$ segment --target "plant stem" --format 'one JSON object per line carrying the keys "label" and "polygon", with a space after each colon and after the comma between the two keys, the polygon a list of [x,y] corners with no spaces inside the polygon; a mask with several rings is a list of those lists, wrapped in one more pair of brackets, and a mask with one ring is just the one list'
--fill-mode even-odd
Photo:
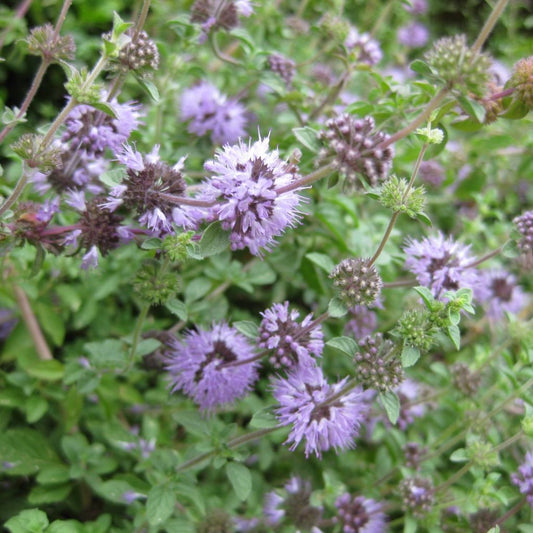
{"label": "plant stem", "polygon": [[209,35],[209,41],[211,45],[212,49],[214,53],[221,61],[226,62],[232,65],[237,66],[243,66],[240,62],[236,60],[232,57],[227,55],[219,49],[217,41],[214,33]]}
{"label": "plant stem", "polygon": [[489,252],[480,258],[466,265],[464,268],[471,268],[476,267],[484,262],[501,253],[503,249],[503,245],[495,249],[490,252]]}
{"label": "plant stem", "polygon": [[422,124],[428,120],[432,113],[444,100],[450,91],[450,87],[447,86],[440,89],[440,90],[426,105],[423,111],[408,125],[378,145],[377,149],[383,149],[405,137],[416,129]]}
{"label": "plant stem", "polygon": [[[251,433],[229,440],[226,446],[231,449],[251,441],[273,432],[282,426],[277,426],[273,428],[260,429]],[[181,472],[190,468],[216,455],[219,450],[213,450],[201,454],[183,463],[176,468],[175,472]]]}
{"label": "plant stem", "polygon": [[149,11],[150,5],[150,0],[144,0],[141,10],[135,24],[135,28],[133,36],[131,41],[135,41],[138,37],[144,25]]}
{"label": "plant stem", "polygon": [[13,190],[10,195],[0,207],[0,217],[15,203],[25,187],[29,178],[29,176],[26,171],[25,164],[23,161],[22,174]]}
{"label": "plant stem", "polygon": [[[368,262],[367,267],[372,266],[382,252],[388,240],[396,222],[400,214],[400,211],[395,211],[392,216],[380,243],[376,251],[372,257]],[[427,143],[423,145],[416,162],[409,182],[402,196],[402,203],[405,201],[414,182],[418,173],[420,166],[428,146]]]}
{"label": "plant stem", "polygon": [[319,168],[315,171],[289,184],[279,188],[274,191],[279,195],[296,189],[303,188],[324,177],[336,170],[336,166],[332,163]]}
{"label": "plant stem", "polygon": [[54,40],[58,38],[61,28],[65,20],[68,11],[72,3],[72,0],[64,0],[62,7],[54,28],[54,34],[53,36]]}
{"label": "plant stem", "polygon": [[141,310],[137,319],[133,336],[128,365],[127,370],[130,370],[133,365],[138,344],[142,328],[150,308],[150,304],[144,304]]}
{"label": "plant stem", "polygon": [[334,102],[342,91],[346,85],[348,81],[351,74],[349,67],[347,69],[337,84],[333,86],[331,90],[317,108],[314,109],[307,119],[307,123],[315,119],[323,110],[326,106]]}
{"label": "plant stem", "polygon": [[499,525],[501,525],[520,510],[527,502],[527,498],[523,497],[519,502],[508,511],[493,524],[494,526]]}
{"label": "plant stem", "polygon": [[479,52],[504,10],[509,0],[498,0],[491,14],[485,23],[476,40],[471,48],[474,53]]}
{"label": "plant stem", "polygon": [[11,17],[11,19],[4,29],[0,35],[0,50],[3,48],[5,39],[6,36],[13,27],[15,25],[15,21],[24,17],[30,6],[33,0],[23,0],[16,10],[14,17]]}
{"label": "plant stem", "polygon": [[19,307],[21,311],[24,322],[27,327],[36,349],[39,359],[44,360],[52,360],[53,358],[52,354],[40,327],[36,317],[32,309],[28,298],[23,289],[16,285],[13,285],[13,291]]}
{"label": "plant stem", "polygon": [[382,288],[388,288],[405,287],[409,287],[416,286],[418,280],[414,279],[405,279],[403,280],[399,280],[392,282],[384,282],[382,286]]}
{"label": "plant stem", "polygon": [[157,192],[157,196],[171,203],[178,205],[187,205],[191,206],[204,207],[208,208],[216,205],[216,201],[209,201],[197,200],[193,198],[175,196],[167,193]]}

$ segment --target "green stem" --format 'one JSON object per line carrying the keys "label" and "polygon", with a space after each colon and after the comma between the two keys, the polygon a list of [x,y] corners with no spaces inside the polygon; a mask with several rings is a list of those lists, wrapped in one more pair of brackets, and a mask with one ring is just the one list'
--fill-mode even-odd
{"label": "green stem", "polygon": [[237,66],[243,66],[240,62],[236,60],[232,57],[227,55],[219,49],[214,32],[209,37],[209,41],[211,45],[212,49],[214,53],[221,61],[226,62],[232,65]]}
{"label": "green stem", "polygon": [[444,101],[450,90],[448,86],[442,88],[427,104],[423,111],[408,125],[378,145],[377,149],[383,149],[403,138],[412,132],[429,119],[433,111]]}
{"label": "green stem", "polygon": [[138,37],[145,23],[148,13],[150,6],[150,0],[143,0],[143,4],[135,25],[134,35],[133,33],[132,41],[135,41]]}
{"label": "green stem", "polygon": [[[275,431],[282,426],[275,426],[277,427],[260,429],[251,433],[237,437],[227,442],[227,447],[231,449],[236,448],[244,444],[262,437]],[[190,468],[214,456],[218,453],[218,450],[212,450],[199,455],[183,463],[176,468],[175,472],[181,472]]]}
{"label": "green stem", "polygon": [[489,252],[480,258],[468,264],[464,267],[462,268],[471,268],[476,267],[479,265],[495,256],[499,255],[502,251],[503,249],[503,245]]}
{"label": "green stem", "polygon": [[23,162],[22,174],[13,190],[10,195],[0,207],[0,217],[15,203],[24,189],[28,181],[29,177],[28,172],[27,174],[25,163]]}
{"label": "green stem", "polygon": [[509,0],[498,0],[491,14],[485,23],[476,40],[472,46],[472,51],[475,53],[479,52],[498,20],[502,14]]}
{"label": "green stem", "polygon": [[[400,214],[400,211],[395,211],[392,216],[380,243],[376,251],[366,266],[368,267],[372,266],[381,254],[388,240],[396,222]],[[409,182],[402,196],[401,202],[404,203],[416,178],[422,161],[428,147],[427,143],[423,145],[416,162]]]}
{"label": "green stem", "polygon": [[142,328],[146,319],[148,312],[150,308],[150,304],[144,304],[141,310],[137,319],[133,336],[128,365],[127,369],[130,370],[134,364],[135,356],[141,333]]}

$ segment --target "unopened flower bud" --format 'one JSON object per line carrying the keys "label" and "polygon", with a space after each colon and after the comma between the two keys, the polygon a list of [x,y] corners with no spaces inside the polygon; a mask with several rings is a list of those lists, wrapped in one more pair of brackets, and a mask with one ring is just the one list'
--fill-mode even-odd
{"label": "unopened flower bud", "polygon": [[369,305],[376,300],[381,291],[382,281],[374,265],[369,265],[369,259],[355,258],[350,258],[342,261],[334,268],[330,275],[334,285],[339,290],[339,298],[349,307],[353,307],[357,305]]}

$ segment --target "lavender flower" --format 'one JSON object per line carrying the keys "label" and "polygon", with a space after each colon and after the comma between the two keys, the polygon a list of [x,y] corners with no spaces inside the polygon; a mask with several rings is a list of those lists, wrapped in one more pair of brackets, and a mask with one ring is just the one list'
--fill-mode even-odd
{"label": "lavender flower", "polygon": [[400,385],[395,391],[400,401],[400,411],[397,423],[399,429],[404,430],[413,423],[414,419],[423,416],[426,408],[421,402],[416,402],[420,392],[420,388],[417,382],[407,378]]}
{"label": "lavender flower", "polygon": [[374,500],[362,497],[363,496],[354,497],[346,493],[336,499],[335,506],[338,510],[338,520],[341,524],[343,533],[383,533],[386,529],[386,517],[382,510],[382,505]]}
{"label": "lavender flower", "polygon": [[406,26],[403,26],[399,29],[397,34],[398,42],[410,48],[417,48],[424,47],[427,43],[429,39],[429,31],[425,25],[419,22],[414,21]]}
{"label": "lavender flower", "polygon": [[525,495],[530,506],[533,508],[533,450],[526,453],[524,461],[519,467],[517,472],[512,474],[511,477],[512,482],[519,488],[520,493]]}
{"label": "lavender flower", "polygon": [[140,123],[140,106],[132,101],[120,104],[115,100],[107,104],[114,110],[116,118],[106,114],[90,106],[82,104],[75,107],[68,116],[65,122],[66,130],[61,139],[63,143],[68,143],[74,150],[79,151],[92,158],[100,157],[107,148],[115,152],[121,149],[123,143],[127,141],[132,131],[136,129]]}
{"label": "lavender flower", "polygon": [[357,340],[361,339],[374,332],[377,327],[377,317],[376,313],[365,306],[361,305],[358,305],[350,309],[350,314],[354,317],[346,323],[344,330],[345,334],[354,336],[353,337]]}
{"label": "lavender flower", "polygon": [[292,443],[291,450],[295,449],[305,437],[305,453],[307,458],[312,451],[320,459],[322,452],[334,448],[350,448],[355,446],[353,439],[357,436],[360,426],[368,416],[370,394],[365,392],[359,387],[350,390],[338,398],[336,396],[347,384],[347,377],[334,385],[329,385],[319,367],[298,367],[285,378],[279,378],[274,381],[274,396],[280,405],[277,409],[277,415],[281,425],[293,425],[286,443]]}
{"label": "lavender flower", "polygon": [[413,14],[425,14],[428,9],[427,0],[410,0],[408,5],[404,3],[403,6],[405,10]]}
{"label": "lavender flower", "polygon": [[407,256],[404,267],[416,275],[418,283],[431,289],[435,298],[440,298],[445,291],[471,287],[475,285],[478,279],[478,272],[469,266],[474,260],[469,251],[469,247],[454,241],[452,237],[445,238],[443,234],[439,232],[436,236],[427,237],[420,241],[408,240],[404,249]]}
{"label": "lavender flower", "polygon": [[527,299],[525,294],[517,283],[515,277],[511,274],[503,270],[499,270],[492,269],[480,271],[479,282],[475,287],[474,294],[476,298],[481,304],[487,315],[492,321],[497,322],[501,320],[506,312],[516,314],[527,304]]}
{"label": "lavender flower", "polygon": [[211,142],[219,144],[232,144],[245,134],[246,118],[246,110],[241,104],[234,100],[229,100],[215,87],[209,83],[204,82],[183,91],[181,101],[181,115],[184,120],[189,121],[188,131],[198,136],[202,136],[211,131]]}
{"label": "lavender flower", "polygon": [[232,402],[236,399],[245,395],[251,388],[257,377],[257,362],[253,362],[231,366],[231,364],[246,360],[253,356],[253,349],[244,336],[225,323],[215,323],[210,330],[189,331],[181,343],[176,341],[170,345],[171,349],[168,353],[167,369],[171,378],[171,391],[181,390],[195,401],[202,409],[212,410],[219,405]]}
{"label": "lavender flower", "polygon": [[269,357],[269,362],[276,368],[285,367],[292,368],[298,365],[315,365],[315,360],[313,356],[320,357],[324,346],[322,330],[318,324],[308,328],[312,321],[312,314],[308,314],[301,323],[296,322],[300,312],[294,309],[289,312],[289,302],[287,301],[282,304],[277,303],[262,313],[263,319],[259,328],[259,340],[258,344],[261,348],[273,350],[273,354]]}
{"label": "lavender flower", "polygon": [[416,476],[416,477],[404,479],[400,484],[400,488],[403,498],[403,507],[407,510],[412,511],[415,516],[422,516],[428,513],[431,509],[435,499],[435,490],[430,480]]}
{"label": "lavender flower", "polygon": [[172,222],[186,229],[194,228],[204,215],[199,209],[185,205],[176,205],[168,196],[180,197],[184,195],[186,188],[186,184],[181,172],[185,158],[181,158],[178,163],[171,167],[159,159],[159,145],[155,146],[152,151],[144,156],[131,146],[125,144],[117,155],[117,160],[127,167],[127,175],[122,182],[111,190],[106,202],[101,205],[112,212],[122,205],[137,212],[140,223],[156,233],[171,231]]}
{"label": "lavender flower", "polygon": [[215,159],[206,162],[204,168],[214,174],[203,186],[202,198],[208,201],[219,201],[211,210],[210,216],[211,220],[220,220],[223,228],[230,231],[231,249],[241,249],[248,247],[253,255],[261,255],[261,248],[270,250],[277,236],[281,235],[288,226],[293,227],[300,218],[296,208],[302,199],[294,190],[278,191],[291,185],[298,177],[296,166],[280,159],[278,150],[269,150],[269,136],[246,146],[243,142],[233,146],[226,146],[215,154]]}
{"label": "lavender flower", "polygon": [[344,45],[347,49],[356,53],[357,60],[370,66],[373,66],[380,62],[383,56],[379,43],[368,34],[366,33],[360,34],[357,29],[352,27],[349,31],[348,35],[344,43]]}
{"label": "lavender flower", "polygon": [[322,514],[322,509],[317,507],[311,506],[310,501],[312,493],[312,488],[310,483],[297,476],[293,476],[284,486],[284,490],[281,495],[275,491],[270,492],[265,495],[264,505],[263,510],[265,518],[265,525],[271,528],[280,525],[284,520],[289,524],[297,528],[307,531],[311,529],[315,531],[314,525],[319,522]]}

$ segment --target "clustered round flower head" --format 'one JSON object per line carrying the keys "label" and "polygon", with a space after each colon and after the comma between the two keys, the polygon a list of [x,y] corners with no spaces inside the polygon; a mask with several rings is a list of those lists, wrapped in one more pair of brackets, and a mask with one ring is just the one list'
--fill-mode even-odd
{"label": "clustered round flower head", "polygon": [[293,60],[282,55],[277,53],[269,55],[267,59],[270,70],[278,74],[283,80],[288,89],[291,85],[292,81],[295,71],[296,64]]}
{"label": "clustered round flower head", "polygon": [[291,368],[298,365],[315,365],[315,357],[320,357],[324,346],[322,330],[319,324],[312,325],[312,313],[306,316],[301,323],[296,322],[300,313],[294,309],[289,312],[289,302],[287,301],[283,304],[277,303],[262,313],[263,319],[259,327],[258,338],[258,346],[264,349],[273,350],[268,361],[276,368]]}
{"label": "clustered round flower head", "polygon": [[532,109],[533,107],[533,56],[519,60],[514,66],[512,75],[506,85],[509,87],[514,88],[513,97],[517,99],[524,104],[527,108]]}
{"label": "clustered round flower head", "polygon": [[521,253],[524,264],[533,266],[533,210],[524,212],[521,216],[514,218],[513,221],[518,231],[521,235],[521,237],[517,244],[518,248]]}
{"label": "clustered round flower head", "polygon": [[382,280],[373,264],[369,266],[369,259],[355,258],[349,258],[340,262],[331,272],[329,276],[333,281],[333,285],[339,290],[338,296],[347,306],[352,307],[360,305],[368,306],[374,302],[380,294],[382,286]]}
{"label": "clustered round flower head", "polygon": [[426,351],[430,348],[434,341],[434,337],[438,330],[435,324],[431,322],[429,312],[426,310],[411,309],[404,312],[398,321],[396,331],[403,341],[405,345],[417,348],[422,351]]}
{"label": "clustered round flower head", "polygon": [[[150,76],[153,72],[158,70],[160,58],[158,48],[154,41],[150,39],[146,31],[142,30],[128,43],[119,51],[118,62],[120,65],[120,70],[124,72],[133,71],[142,76]],[[131,31],[126,34],[131,36]]]}
{"label": "clustered round flower head", "polygon": [[475,286],[474,292],[475,298],[479,301],[487,316],[494,322],[498,322],[504,317],[505,313],[510,313],[515,314],[521,311],[527,303],[527,299],[526,295],[517,283],[516,279],[512,274],[500,269],[480,270],[478,285]]}
{"label": "clustered round flower head", "polygon": [[178,205],[169,199],[168,195],[181,197],[185,193],[186,184],[181,172],[185,158],[180,159],[177,164],[172,167],[160,160],[159,153],[159,145],[155,146],[149,154],[143,155],[126,143],[117,155],[117,160],[126,166],[127,174],[119,185],[112,188],[106,202],[101,205],[110,211],[114,211],[121,205],[136,212],[140,217],[138,222],[157,233],[170,231],[173,223],[185,228],[195,227],[197,222],[204,216],[199,209],[185,205]]}
{"label": "clustered round flower head", "polygon": [[349,310],[350,314],[352,317],[346,324],[344,330],[345,334],[352,335],[355,339],[357,341],[374,332],[377,327],[377,314],[366,306],[358,305]]}
{"label": "clustered round flower head", "polygon": [[318,457],[331,448],[340,449],[351,448],[355,446],[354,440],[362,423],[367,419],[370,399],[373,393],[369,391],[365,392],[359,387],[354,388],[337,398],[333,398],[343,389],[347,382],[347,377],[334,385],[329,385],[319,367],[299,367],[289,373],[287,378],[279,378],[274,381],[274,396],[280,405],[275,411],[281,425],[293,425],[286,443],[292,443],[290,449],[294,450],[303,439],[305,439],[305,454],[307,458],[311,452]]}
{"label": "clustered round flower head", "polygon": [[343,533],[383,533],[386,529],[386,517],[381,504],[371,499],[360,496],[355,497],[347,493],[345,493],[336,499],[335,506],[338,509],[337,520],[341,525]]}
{"label": "clustered round flower head", "polygon": [[524,461],[519,467],[517,472],[511,475],[512,482],[519,488],[520,493],[525,495],[530,506],[533,508],[533,451],[528,451],[525,456]]}
{"label": "clustered round flower head", "polygon": [[70,35],[61,36],[49,22],[45,24],[31,29],[30,33],[26,40],[28,47],[28,52],[33,55],[39,55],[48,62],[53,62],[68,61],[74,59],[76,47],[73,37]]}
{"label": "clustered round flower head", "polygon": [[175,341],[170,344],[170,349],[167,353],[168,361],[166,367],[170,375],[172,392],[181,390],[195,401],[202,409],[211,410],[220,405],[232,402],[248,393],[257,378],[257,362],[230,365],[253,358],[253,349],[245,337],[234,328],[225,323],[214,323],[210,330],[189,331],[181,342]]}
{"label": "clustered round flower head", "polygon": [[498,521],[500,517],[500,513],[496,510],[484,508],[470,515],[469,516],[469,525],[471,529],[472,533],[486,533],[492,528],[498,525]]}
{"label": "clustered round flower head", "polygon": [[471,396],[475,395],[479,388],[481,383],[481,374],[477,372],[472,372],[467,364],[460,362],[454,364],[451,368],[452,378],[454,386],[467,396]]}
{"label": "clustered round flower head", "polygon": [[320,137],[326,145],[319,153],[318,164],[331,161],[346,178],[348,185],[357,187],[356,175],[361,175],[371,186],[375,186],[387,177],[392,166],[392,160],[394,152],[392,146],[381,148],[380,144],[389,139],[388,135],[380,131],[374,132],[375,124],[374,120],[369,116],[359,119],[347,114],[343,114],[328,120],[325,125],[327,129],[320,131]]}
{"label": "clustered round flower head", "polygon": [[436,41],[432,49],[425,54],[425,58],[435,77],[450,86],[465,89],[477,95],[482,94],[487,83],[491,78],[490,68],[492,63],[490,57],[482,53],[477,52],[468,47],[465,35],[458,35],[451,37],[446,37]]}
{"label": "clustered round flower head", "polygon": [[289,187],[299,178],[296,166],[281,159],[278,150],[269,150],[269,136],[247,145],[241,141],[236,145],[231,146],[227,145],[217,151],[214,159],[206,162],[203,167],[214,175],[202,184],[201,198],[216,203],[210,210],[210,218],[221,222],[223,229],[229,231],[232,250],[248,248],[253,255],[262,255],[262,248],[269,250],[275,242],[275,238],[281,235],[287,227],[294,227],[300,218],[297,208],[303,198]]}
{"label": "clustered round flower head", "polygon": [[373,336],[366,336],[359,344],[359,349],[354,357],[355,369],[358,377],[364,387],[384,392],[398,387],[404,378],[404,373],[400,357],[398,357],[397,351],[393,342],[387,339],[383,339],[383,335],[379,333]]}
{"label": "clustered round flower head", "polygon": [[405,479],[400,483],[400,489],[403,499],[403,505],[405,509],[410,511],[416,516],[422,516],[426,514],[430,511],[435,499],[435,493],[434,488],[430,480],[416,476],[416,477]]}
{"label": "clustered round flower head", "polygon": [[420,388],[416,381],[406,378],[395,391],[400,401],[400,411],[397,424],[400,430],[404,430],[413,423],[415,418],[423,416],[425,412],[425,405],[419,401],[419,396]]}
{"label": "clustered round flower head", "polygon": [[442,184],[445,179],[445,173],[444,169],[440,163],[434,160],[429,160],[427,161],[423,161],[420,165],[419,171],[418,175],[420,180],[425,184],[434,187],[438,187]]}
{"label": "clustered round flower head", "polygon": [[207,82],[202,82],[183,91],[181,98],[181,115],[184,121],[189,121],[188,132],[201,137],[209,132],[212,142],[218,144],[234,143],[244,134],[247,121],[245,108],[237,101],[226,97],[214,86]]}
{"label": "clustered round flower head", "polygon": [[403,446],[403,450],[405,458],[405,463],[407,467],[416,470],[419,468],[422,456],[422,453],[426,451],[416,442],[408,442]]}
{"label": "clustered round flower head", "polygon": [[83,104],[75,107],[69,114],[65,122],[66,130],[62,136],[61,141],[70,145],[73,150],[84,153],[91,158],[100,157],[107,148],[116,153],[121,149],[123,143],[127,141],[132,131],[136,129],[140,123],[140,106],[132,101],[120,104],[115,100],[108,103],[117,117],[111,116],[88,105]]}
{"label": "clustered round flower head", "polygon": [[413,14],[417,15],[426,13],[428,9],[427,0],[409,0],[409,4],[403,3],[402,5],[405,10]]}
{"label": "clustered round flower head", "polygon": [[195,530],[198,533],[233,533],[234,529],[234,525],[232,517],[223,509],[211,509],[201,522],[197,523]]}
{"label": "clustered round flower head", "polygon": [[306,531],[312,528],[320,520],[322,513],[322,509],[315,507],[310,504],[310,498],[312,494],[312,488],[309,482],[297,476],[293,476],[284,486],[284,494],[282,495],[275,491],[270,492],[265,495],[263,511],[266,525],[270,527],[274,527],[280,525],[283,521],[292,526]]}
{"label": "clustered round flower head", "polygon": [[405,46],[412,48],[420,48],[425,46],[429,39],[429,30],[425,25],[416,21],[414,21],[406,26],[399,28],[397,35],[398,41]]}
{"label": "clustered round flower head", "polygon": [[350,51],[356,54],[357,61],[373,66],[380,62],[383,56],[379,43],[367,33],[360,34],[356,28],[351,27],[344,42],[344,46]]}
{"label": "clustered round flower head", "polygon": [[474,287],[478,279],[478,271],[468,266],[475,260],[469,253],[469,247],[454,241],[452,237],[446,238],[440,231],[436,236],[427,237],[419,241],[409,239],[403,249],[406,255],[405,268],[413,273],[417,278],[418,283],[430,289],[435,297],[439,298],[448,290],[456,291],[461,288],[469,288]]}

